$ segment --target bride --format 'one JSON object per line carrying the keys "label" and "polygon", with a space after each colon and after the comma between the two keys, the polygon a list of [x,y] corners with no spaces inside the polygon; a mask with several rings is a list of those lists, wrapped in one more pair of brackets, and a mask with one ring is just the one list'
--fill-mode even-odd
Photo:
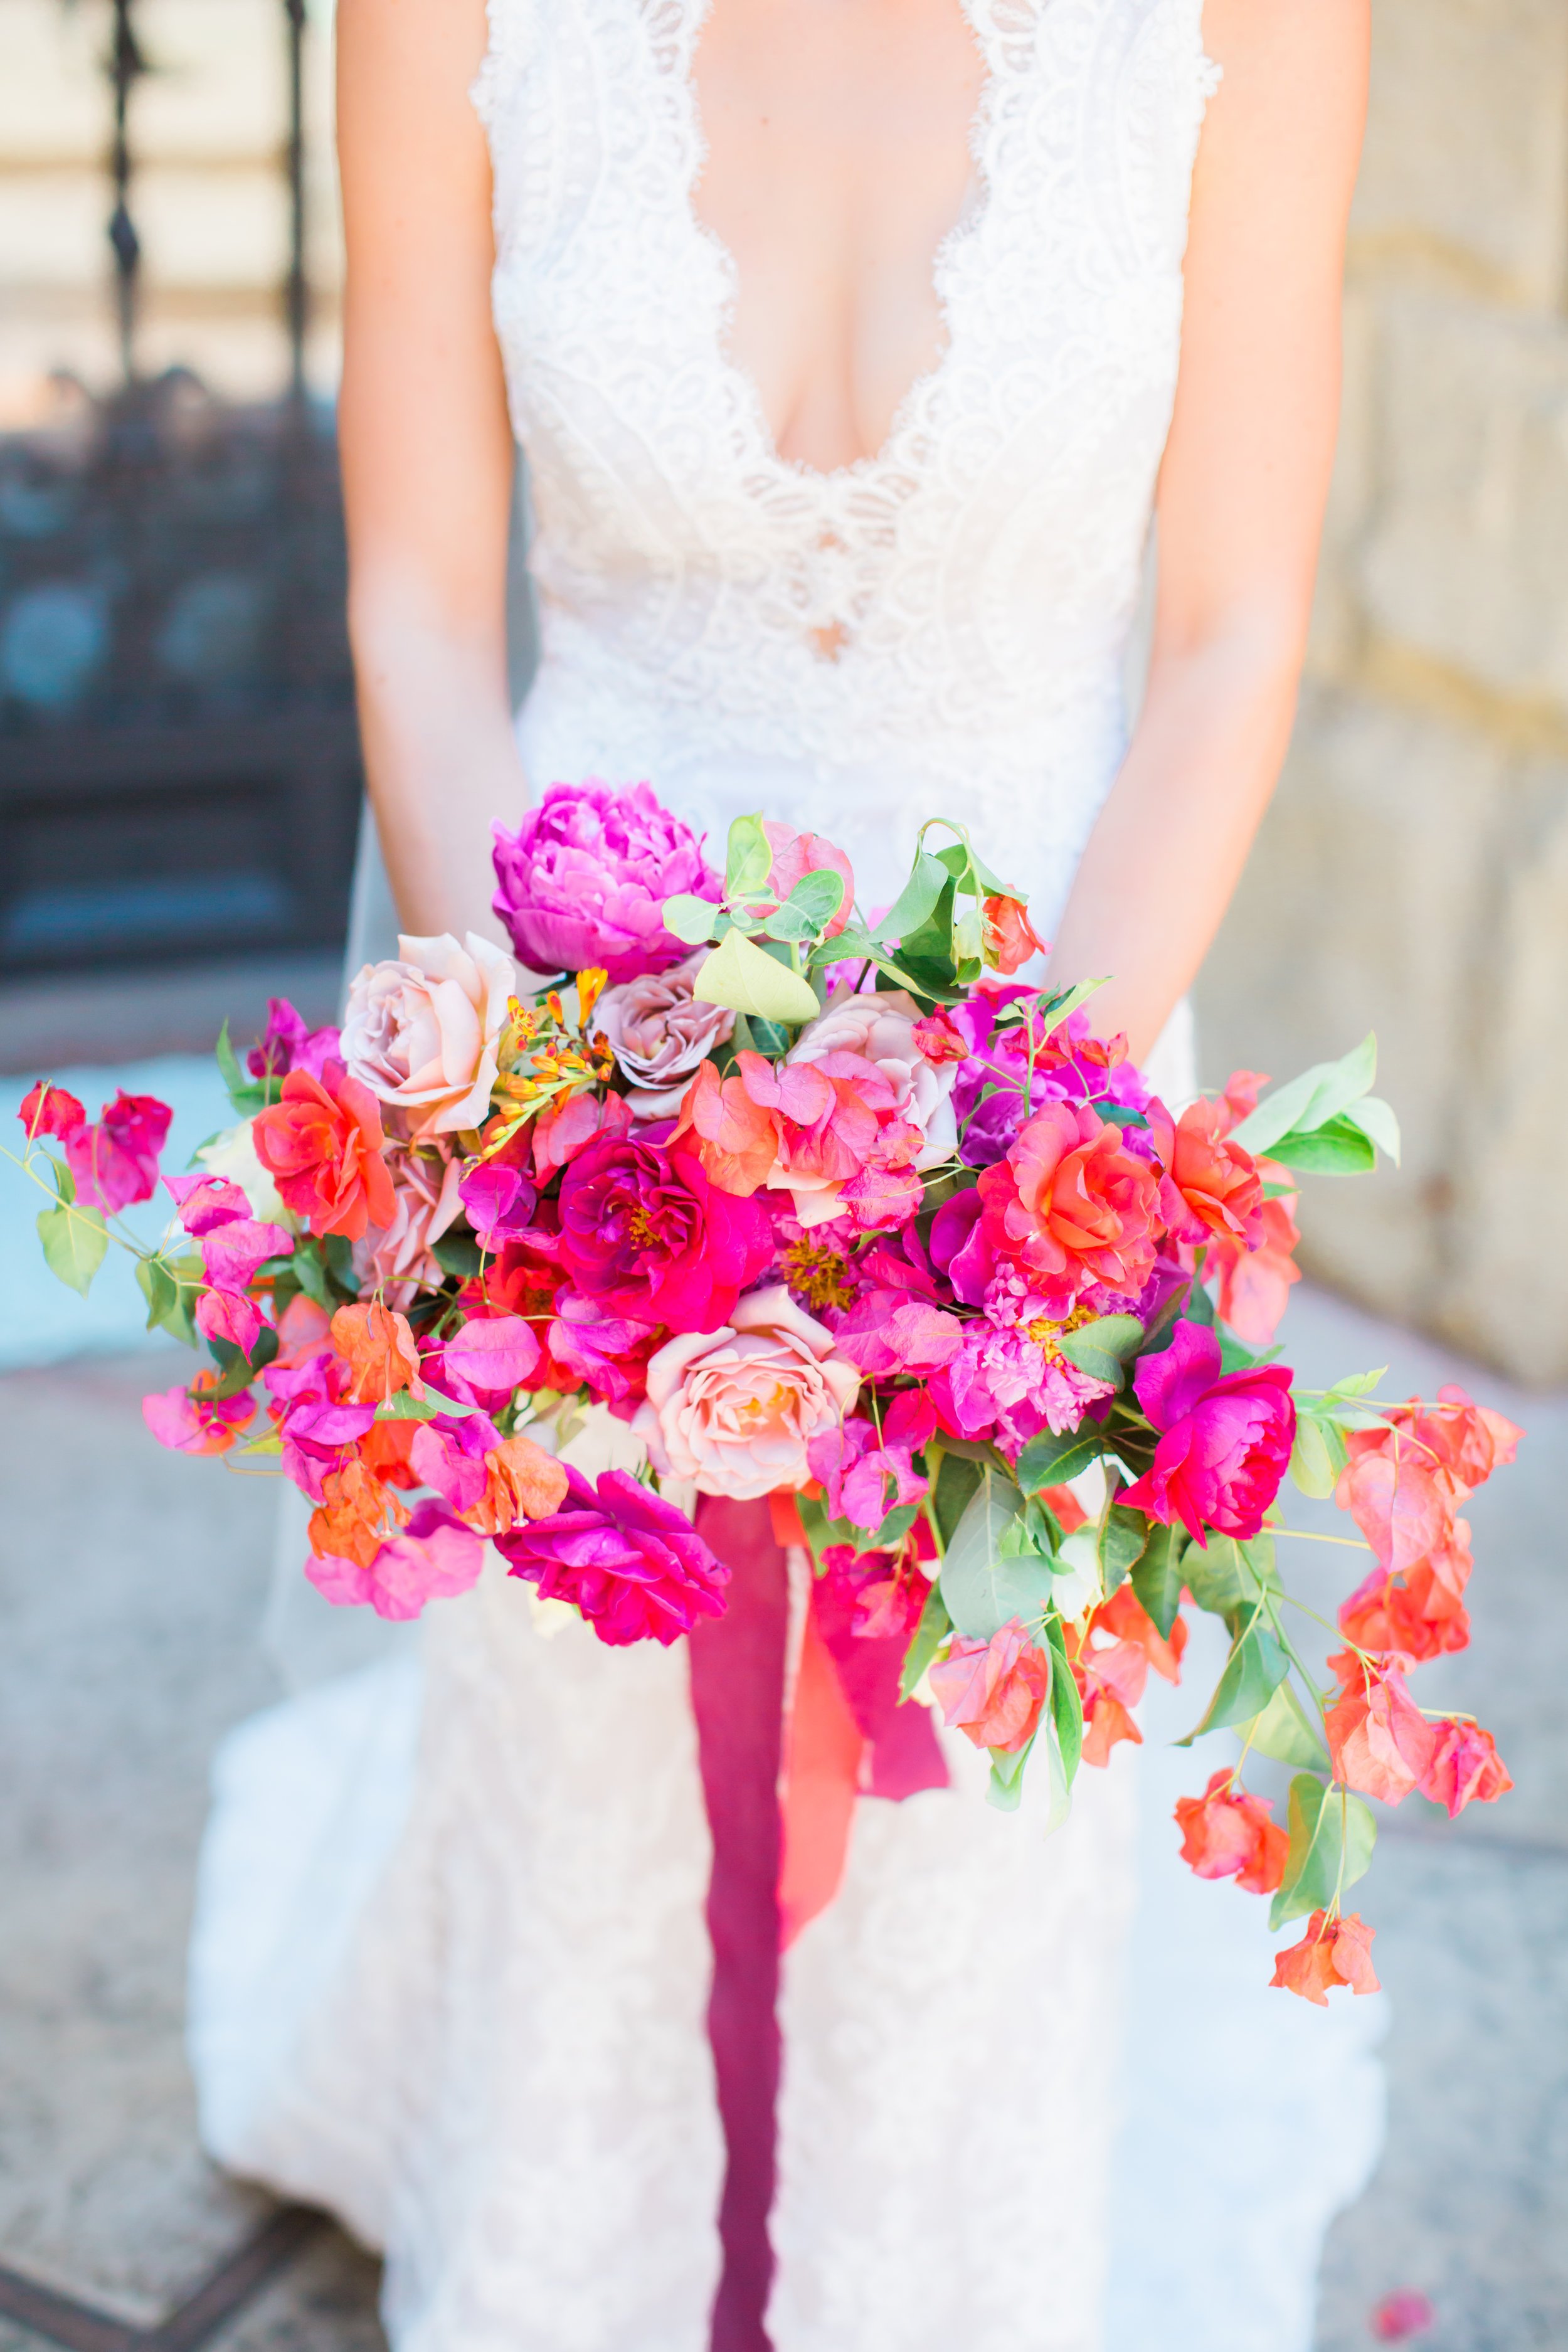
{"label": "bride", "polygon": [[[399,914],[410,932],[491,931],[490,826],[555,780],[640,780],[717,844],[732,815],[759,807],[846,848],[866,907],[893,897],[922,818],[945,813],[1027,886],[1056,981],[1112,972],[1094,1012],[1184,1092],[1182,1003],[1234,886],[1288,741],[1335,435],[1342,252],[1364,100],[1369,0],[340,0],[340,133],[349,266],[341,425],[352,553],[351,617],[371,792]],[[772,2299],[716,2298],[724,2157],[705,2033],[707,1843],[683,1650],[607,1653],[577,1625],[553,1638],[503,1579],[432,1610],[419,1654],[323,1686],[240,1734],[223,1760],[195,1947],[193,2042],[209,2146],[235,2168],[333,2209],[387,2257],[386,2318],[401,2352],[1094,2352],[1103,2340],[1135,1774],[1090,1774],[1056,1838],[984,1807],[982,1759],[952,1754],[953,1790],[860,1804],[843,1890],[787,1955]],[[530,461],[542,659],[521,716],[507,698],[505,588],[515,435]],[[1152,517],[1161,551],[1147,687],[1129,744],[1122,683]],[[1139,2352],[1219,2352],[1171,2306]],[[1183,2117],[1149,2113],[1145,2144],[1182,2148]],[[1194,2112],[1222,2096],[1224,2063],[1191,2075]],[[1242,2328],[1227,2342],[1287,2352],[1286,2335]]]}

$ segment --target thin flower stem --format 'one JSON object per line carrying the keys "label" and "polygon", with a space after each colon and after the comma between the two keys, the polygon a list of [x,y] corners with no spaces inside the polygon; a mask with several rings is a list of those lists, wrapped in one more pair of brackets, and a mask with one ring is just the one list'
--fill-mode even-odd
{"label": "thin flower stem", "polygon": [[1276,1525],[1268,1529],[1269,1533],[1277,1538],[1284,1536],[1369,1552],[1373,1549],[1369,1544],[1356,1539],[1342,1538],[1284,1525]]}

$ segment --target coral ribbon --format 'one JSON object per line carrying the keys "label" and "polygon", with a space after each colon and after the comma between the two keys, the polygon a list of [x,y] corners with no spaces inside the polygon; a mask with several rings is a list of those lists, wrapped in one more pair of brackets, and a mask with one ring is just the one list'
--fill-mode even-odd
{"label": "coral ribbon", "polygon": [[689,1636],[691,1687],[705,1801],[713,1848],[707,1915],[715,1966],[707,2021],[728,2160],[719,2217],[723,2266],[710,2321],[710,2352],[770,2352],[764,2318],[774,2263],[768,2226],[776,2175],[776,2104],[783,2049],[777,2016],[781,1948],[831,1902],[841,1879],[858,1790],[895,1798],[947,1784],[947,1772],[925,1708],[898,1702],[902,1644],[852,1633],[852,1606],[817,1582],[805,1614],[788,1724],[784,1719],[790,1622],[788,1544],[804,1540],[792,1500],[775,1496],[772,1505],[701,1497],[695,1525],[731,1575],[724,1616],[700,1622]]}

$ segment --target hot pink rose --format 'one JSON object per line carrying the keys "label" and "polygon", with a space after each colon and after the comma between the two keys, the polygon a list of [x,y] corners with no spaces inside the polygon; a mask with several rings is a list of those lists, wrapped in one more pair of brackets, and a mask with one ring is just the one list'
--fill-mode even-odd
{"label": "hot pink rose", "polygon": [[753,1500],[778,1490],[802,1488],[813,1478],[807,1454],[812,1439],[851,1412],[859,1390],[859,1373],[836,1351],[832,1334],[797,1306],[780,1285],[742,1297],[728,1326],[716,1331],[681,1335],[656,1352],[647,1365],[647,1398],[633,1423],[660,1475],[694,1480],[701,1493]]}
{"label": "hot pink rose", "polygon": [[606,992],[596,1008],[596,1023],[607,1037],[620,1070],[632,1083],[626,1099],[637,1118],[647,1121],[676,1116],[688,1081],[707,1056],[732,1035],[735,1015],[730,1009],[693,999],[692,982],[708,952],[705,948],[668,972],[646,974]]}
{"label": "hot pink rose", "polygon": [[1166,1525],[1180,1519],[1200,1546],[1206,1543],[1206,1529],[1245,1540],[1257,1535],[1281,1484],[1294,1442],[1296,1418],[1288,1368],[1268,1365],[1222,1376],[1221,1346],[1213,1329],[1184,1319],[1177,1321],[1170,1348],[1140,1360],[1133,1379],[1138,1400],[1160,1437],[1152,1466],[1121,1499]]}
{"label": "hot pink rose", "polygon": [[624,1136],[594,1142],[569,1163],[563,1175],[559,1200],[561,1263],[576,1289],[607,1313],[669,1326],[674,1332],[711,1331],[731,1319],[741,1292],[767,1268],[774,1253],[771,1221],[762,1202],[724,1192],[712,1183],[694,1151],[672,1151]]}
{"label": "hot pink rose", "polygon": [[498,1072],[497,1045],[518,981],[512,960],[488,940],[469,931],[463,948],[450,933],[430,938],[399,937],[400,961],[364,966],[352,984],[342,1037],[342,1057],[349,1071],[378,1097],[407,1113],[416,1137],[479,1128],[489,1117],[490,1092]]}

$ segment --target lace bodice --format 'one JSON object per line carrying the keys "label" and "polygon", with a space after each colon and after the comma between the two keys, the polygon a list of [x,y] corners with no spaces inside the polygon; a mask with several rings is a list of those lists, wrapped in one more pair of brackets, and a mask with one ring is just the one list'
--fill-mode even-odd
{"label": "lace bodice", "polygon": [[1042,886],[1064,885],[1121,751],[1121,654],[1135,611],[1153,487],[1175,389],[1191,163],[1213,72],[1201,46],[1201,0],[964,0],[987,76],[973,133],[972,199],[935,260],[944,347],[905,397],[879,454],[826,475],[778,456],[751,380],[726,356],[734,266],[692,206],[703,152],[690,64],[706,0],[490,0],[491,46],[475,93],[494,152],[498,249],[493,296],[516,429],[531,461],[542,662],[524,733],[535,788],[593,767],[618,781],[647,773],[692,816],[716,824],[770,788],[795,818],[898,839],[961,789],[984,837],[1016,843],[1022,814]]}

